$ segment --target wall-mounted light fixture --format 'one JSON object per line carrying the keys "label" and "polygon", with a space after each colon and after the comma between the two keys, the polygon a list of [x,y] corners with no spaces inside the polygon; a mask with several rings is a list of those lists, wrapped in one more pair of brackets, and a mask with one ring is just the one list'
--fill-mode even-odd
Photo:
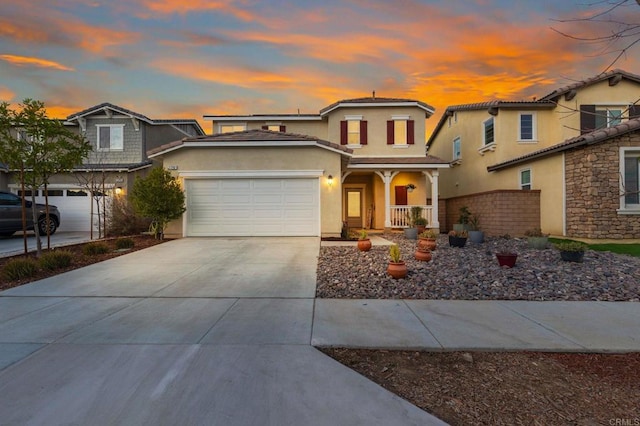
{"label": "wall-mounted light fixture", "polygon": [[327,183],[329,187],[330,185],[330,188],[333,184],[333,176],[331,175],[330,174],[327,178]]}
{"label": "wall-mounted light fixture", "polygon": [[120,186],[119,186],[115,188],[115,194],[117,195],[121,195],[123,191],[123,188]]}

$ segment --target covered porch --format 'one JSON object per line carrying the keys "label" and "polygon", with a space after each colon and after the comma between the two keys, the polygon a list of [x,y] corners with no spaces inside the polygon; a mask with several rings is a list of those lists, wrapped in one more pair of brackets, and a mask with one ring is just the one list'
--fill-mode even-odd
{"label": "covered porch", "polygon": [[352,158],[342,175],[343,207],[343,219],[350,228],[379,229],[405,228],[410,225],[408,212],[415,206],[422,207],[422,216],[427,220],[428,228],[439,229],[440,225],[438,214],[438,195],[439,169],[448,168],[448,163],[435,157],[424,157],[394,158]]}

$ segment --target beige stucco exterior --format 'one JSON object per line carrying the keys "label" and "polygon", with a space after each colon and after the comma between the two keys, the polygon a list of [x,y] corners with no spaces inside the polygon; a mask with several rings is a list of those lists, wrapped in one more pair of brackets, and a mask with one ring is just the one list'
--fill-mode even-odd
{"label": "beige stucco exterior", "polygon": [[[334,178],[333,185],[329,186],[326,179],[330,175],[337,177],[341,176],[341,154],[319,147],[293,147],[218,147],[184,148],[169,152],[163,155],[163,164],[165,168],[178,168],[171,173],[179,179],[184,188],[184,176],[190,176],[193,172],[248,171],[259,173],[267,171],[274,172],[272,177],[278,177],[278,171],[282,172],[283,177],[292,171],[322,171],[322,175],[319,179],[320,193],[320,216],[321,235],[326,236],[340,236],[342,224],[341,199],[341,187],[340,178]],[[183,225],[183,220],[179,219],[171,223],[166,231],[167,236],[180,237],[184,236]]]}

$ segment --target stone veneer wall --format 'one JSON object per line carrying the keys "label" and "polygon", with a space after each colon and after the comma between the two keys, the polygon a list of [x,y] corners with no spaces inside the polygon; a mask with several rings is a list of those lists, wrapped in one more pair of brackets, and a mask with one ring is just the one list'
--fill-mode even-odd
{"label": "stone veneer wall", "polygon": [[620,147],[640,147],[640,133],[622,135],[609,141],[566,152],[565,157],[566,203],[566,229],[567,235],[572,237],[621,239],[626,238],[640,238],[640,217],[636,215],[620,215],[616,212],[620,206],[620,191],[619,187],[620,177]]}
{"label": "stone veneer wall", "polygon": [[441,230],[446,231],[453,229],[453,224],[458,222],[459,212],[460,207],[467,206],[472,213],[479,215],[480,223],[480,229],[488,236],[499,236],[507,234],[513,237],[518,236],[523,236],[527,230],[540,227],[540,190],[496,190],[487,192],[451,198],[443,200],[446,204],[446,224],[441,222]]}

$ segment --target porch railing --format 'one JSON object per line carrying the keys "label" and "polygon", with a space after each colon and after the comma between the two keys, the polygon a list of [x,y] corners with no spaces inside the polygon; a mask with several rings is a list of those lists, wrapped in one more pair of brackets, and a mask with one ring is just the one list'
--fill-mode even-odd
{"label": "porch railing", "polygon": [[[411,209],[414,205],[406,205],[398,206],[392,205],[390,214],[391,227],[396,228],[407,228],[409,225],[409,217]],[[433,210],[432,206],[421,205],[422,209],[422,217],[426,218],[428,222],[427,228],[433,223],[432,217]]]}

